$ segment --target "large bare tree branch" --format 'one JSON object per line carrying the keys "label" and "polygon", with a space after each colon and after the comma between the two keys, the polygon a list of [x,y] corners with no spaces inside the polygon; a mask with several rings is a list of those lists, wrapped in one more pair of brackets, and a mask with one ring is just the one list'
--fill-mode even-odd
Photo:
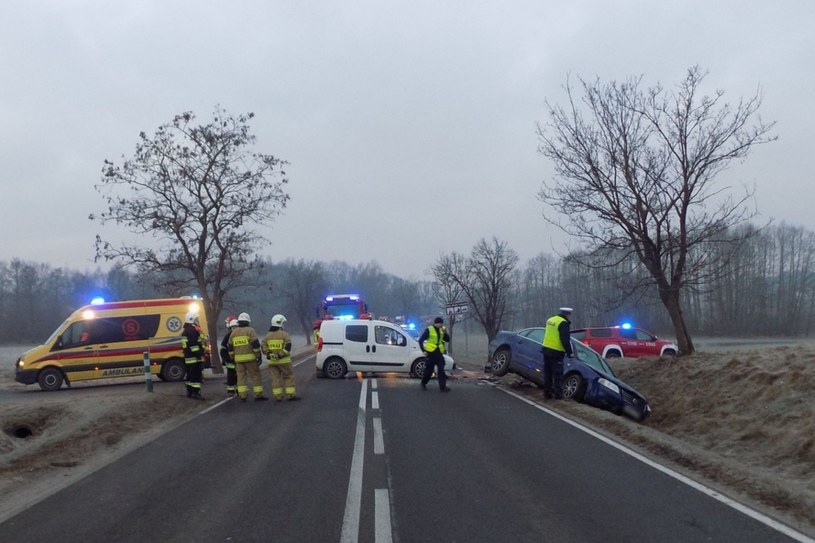
{"label": "large bare tree branch", "polygon": [[548,103],[549,123],[538,127],[539,151],[554,162],[556,178],[544,185],[538,196],[546,206],[560,213],[566,220],[546,218],[585,244],[586,252],[574,254],[575,260],[585,266],[614,268],[635,258],[646,272],[626,274],[621,282],[631,294],[647,284],[656,285],[670,315],[683,353],[693,352],[693,345],[682,315],[679,296],[684,287],[697,288],[715,279],[727,266],[727,257],[735,251],[713,251],[718,246],[737,247],[756,230],[735,228],[755,216],[745,206],[752,198],[752,190],[734,198],[727,187],[718,186],[714,180],[734,160],[743,159],[754,146],[777,139],[769,134],[775,124],[754,121],[761,103],[761,93],[732,106],[723,102],[723,91],[716,91],[713,96],[702,96],[699,89],[706,75],[697,67],[692,67],[673,93],[658,86],[643,91],[640,77],[606,84],[580,80],[581,100],[567,78],[566,86],[567,108]]}
{"label": "large bare tree branch", "polygon": [[[217,338],[217,317],[221,310],[226,292],[240,285],[243,277],[254,265],[256,252],[267,240],[249,226],[270,224],[286,206],[289,197],[284,188],[288,181],[282,168],[286,163],[272,155],[256,153],[249,150],[256,142],[248,124],[255,115],[251,113],[235,116],[216,106],[211,121],[197,125],[195,114],[187,112],[175,116],[171,122],[159,127],[153,137],[141,132],[133,157],[123,158],[120,164],[105,160],[100,184],[94,186],[107,204],[106,211],[89,217],[103,224],[111,223],[121,226],[135,235],[135,241],[114,243],[97,236],[97,259],[116,260],[135,266],[143,273],[159,278],[166,286],[175,288],[194,286],[204,299],[212,339]],[[216,369],[220,369],[216,356]]]}

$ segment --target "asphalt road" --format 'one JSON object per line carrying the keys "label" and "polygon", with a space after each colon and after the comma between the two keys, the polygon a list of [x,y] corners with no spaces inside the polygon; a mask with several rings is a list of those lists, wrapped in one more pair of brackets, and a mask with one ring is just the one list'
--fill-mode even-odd
{"label": "asphalt road", "polygon": [[423,392],[417,380],[391,376],[371,377],[354,376],[338,381],[314,378],[313,357],[296,367],[301,403],[241,403],[231,399],[0,524],[0,541],[49,542],[271,542],[583,542],[634,541],[687,542],[779,542],[793,539],[531,405],[482,381],[451,380],[452,393],[439,393],[435,381]]}

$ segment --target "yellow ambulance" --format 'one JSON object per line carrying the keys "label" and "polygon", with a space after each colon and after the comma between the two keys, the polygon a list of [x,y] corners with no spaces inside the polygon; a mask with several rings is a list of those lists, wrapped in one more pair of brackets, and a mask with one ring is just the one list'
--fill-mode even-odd
{"label": "yellow ambulance", "polygon": [[27,385],[37,383],[45,391],[59,390],[64,382],[69,385],[75,381],[144,375],[144,353],[148,352],[151,373],[166,381],[182,381],[186,372],[181,335],[186,315],[191,312],[197,314],[203,332],[207,331],[205,314],[201,299],[182,297],[177,298],[105,302],[88,305],[77,309],[54,331],[44,344],[25,352],[16,363],[16,381]]}

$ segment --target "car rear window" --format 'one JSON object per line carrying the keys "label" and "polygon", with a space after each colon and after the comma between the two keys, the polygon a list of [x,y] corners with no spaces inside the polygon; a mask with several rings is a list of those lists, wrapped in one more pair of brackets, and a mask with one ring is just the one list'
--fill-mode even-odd
{"label": "car rear window", "polygon": [[545,329],[541,328],[533,328],[520,332],[520,336],[521,335],[537,343],[542,343],[545,331]]}
{"label": "car rear window", "polygon": [[596,329],[592,329],[588,331],[588,335],[592,337],[608,338],[613,336],[611,328],[598,328]]}

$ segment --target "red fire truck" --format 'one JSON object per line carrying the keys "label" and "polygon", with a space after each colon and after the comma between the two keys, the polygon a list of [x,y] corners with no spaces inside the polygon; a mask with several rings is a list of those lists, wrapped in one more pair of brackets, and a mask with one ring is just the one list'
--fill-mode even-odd
{"label": "red fire truck", "polygon": [[372,314],[368,311],[367,304],[357,294],[341,294],[325,296],[318,309],[318,321],[333,319],[368,319],[372,318]]}

